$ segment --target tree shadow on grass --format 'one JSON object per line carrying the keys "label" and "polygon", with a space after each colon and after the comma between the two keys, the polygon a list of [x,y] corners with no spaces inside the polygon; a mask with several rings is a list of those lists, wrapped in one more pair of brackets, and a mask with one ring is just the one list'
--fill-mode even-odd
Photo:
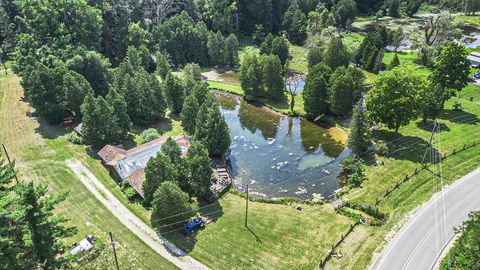
{"label": "tree shadow on grass", "polygon": [[[427,121],[427,123],[422,122],[424,121],[420,121],[416,123],[416,126],[421,129],[425,131],[429,131],[430,133],[433,129],[435,121]],[[440,130],[443,131],[450,131],[449,127],[444,123],[440,123]]]}
{"label": "tree shadow on grass", "polygon": [[444,109],[442,113],[439,117],[439,119],[441,119],[460,124],[465,124],[476,125],[480,120],[477,115],[462,110]]}
{"label": "tree shadow on grass", "polygon": [[[221,218],[224,212],[222,207],[218,200],[215,200],[211,202],[200,201],[197,209],[186,214],[187,215],[176,216],[166,219],[159,218],[152,215],[151,220],[151,224],[157,231],[159,236],[167,240],[172,244],[176,246],[177,249],[167,243],[163,245],[175,256],[183,256],[191,252],[194,248],[197,241],[196,236],[200,230],[206,230],[211,224],[215,222],[220,218]],[[193,218],[197,215],[212,220],[207,224],[205,224],[205,228],[197,230],[190,234],[184,235],[183,230],[187,223],[189,222],[190,218]]]}
{"label": "tree shadow on grass", "polygon": [[[430,143],[419,137],[415,136],[404,136],[401,134],[386,130],[380,130],[375,132],[376,138],[386,141],[389,149],[389,153],[388,157],[399,160],[407,160],[411,161],[415,163],[420,163],[424,160],[425,152]],[[428,152],[426,158],[428,161]],[[437,150],[434,151],[438,154]]]}
{"label": "tree shadow on grass", "polygon": [[48,139],[55,139],[68,133],[72,131],[74,127],[75,126],[67,127],[63,127],[60,122],[58,125],[53,125],[49,123],[42,117],[34,117],[36,118],[39,125],[35,130],[36,133],[40,134],[43,138]]}

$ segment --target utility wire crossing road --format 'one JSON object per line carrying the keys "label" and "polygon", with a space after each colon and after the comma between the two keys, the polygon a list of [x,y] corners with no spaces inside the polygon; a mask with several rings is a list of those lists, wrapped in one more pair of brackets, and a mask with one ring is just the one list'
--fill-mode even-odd
{"label": "utility wire crossing road", "polygon": [[463,177],[437,194],[415,214],[406,223],[394,237],[374,264],[372,268],[376,270],[394,270],[398,269],[403,270],[411,269],[420,270],[428,270],[437,268],[442,254],[453,240],[455,236],[454,227],[459,227],[468,217],[468,215],[471,211],[480,210],[480,168]]}
{"label": "utility wire crossing road", "polygon": [[[78,178],[97,199],[110,211],[128,228],[143,241],[160,255],[181,269],[191,269],[198,270],[209,269],[205,265],[187,255],[166,240],[158,236],[157,233],[134,214],[115,197],[92,173],[92,172],[79,161],[73,160],[68,160],[67,165],[75,174]],[[181,254],[179,257],[174,255],[164,247],[169,245],[169,249],[174,250],[176,254]]]}

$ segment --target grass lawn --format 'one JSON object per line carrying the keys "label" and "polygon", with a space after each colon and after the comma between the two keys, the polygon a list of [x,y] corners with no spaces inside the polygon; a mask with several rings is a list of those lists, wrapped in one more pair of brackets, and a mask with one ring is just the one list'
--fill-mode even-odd
{"label": "grass lawn", "polygon": [[[1,74],[0,79],[0,141],[5,144],[11,157],[16,160],[19,181],[33,181],[37,183],[48,183],[50,192],[58,193],[69,190],[70,194],[66,200],[57,207],[56,212],[64,215],[70,219],[69,224],[78,227],[80,233],[67,240],[67,245],[82,239],[88,234],[93,234],[101,239],[106,245],[95,259],[82,267],[88,269],[109,269],[114,263],[109,241],[108,232],[112,231],[118,242],[117,251],[121,269],[173,269],[177,268],[149,248],[116,219],[107,209],[102,206],[65,165],[65,160],[69,158],[83,156],[82,160],[87,160],[89,165],[100,163],[89,157],[83,147],[72,146],[62,135],[66,132],[60,127],[52,127],[43,123],[39,124],[34,118],[27,117],[26,113],[32,108],[22,101],[23,91],[19,84],[20,79],[15,76]],[[111,180],[110,185],[116,186]]]}
{"label": "grass lawn", "polygon": [[459,21],[476,27],[480,27],[480,15],[466,16],[468,15],[455,15],[455,19]]}
{"label": "grass lawn", "polygon": [[307,60],[308,50],[304,47],[291,44],[289,49],[291,57],[290,64],[290,68],[296,71],[299,71],[303,73],[308,73],[308,62]]}
{"label": "grass lawn", "polygon": [[[370,227],[359,227],[339,249],[346,256],[342,260],[333,259],[331,265],[332,269],[344,268],[359,269],[364,269],[368,266],[375,250],[379,252],[386,235],[403,219],[406,214],[427,200],[432,196],[434,188],[431,174],[427,171],[422,171],[418,176],[414,177],[397,189],[379,205],[381,211],[388,214],[389,219],[386,225],[378,228]],[[383,129],[377,132],[377,136],[389,141],[399,138],[391,147],[394,152],[389,159],[382,158],[385,164],[377,167],[367,166],[367,173],[368,179],[363,183],[362,188],[354,189],[344,196],[344,200],[351,200],[364,203],[374,204],[376,198],[395,185],[397,181],[402,180],[407,173],[411,174],[415,168],[419,168],[430,135],[431,125],[427,128],[421,129],[416,121],[405,127],[401,128],[398,135]],[[461,92],[459,96],[447,102],[445,111],[438,120],[442,124],[441,143],[441,153],[452,153],[453,149],[461,149],[464,144],[480,143],[478,136],[480,132],[480,87],[473,85],[469,85]],[[443,163],[444,181],[450,183],[480,166],[480,145],[447,158]],[[452,111],[452,105],[455,101],[460,101],[463,107],[463,111]],[[472,96],[474,101],[469,101]]]}

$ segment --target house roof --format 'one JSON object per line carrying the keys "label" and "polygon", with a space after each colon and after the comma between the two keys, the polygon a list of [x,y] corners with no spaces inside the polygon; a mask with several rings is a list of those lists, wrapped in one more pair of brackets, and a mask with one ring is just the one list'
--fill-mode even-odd
{"label": "house roof", "polygon": [[[122,145],[106,145],[97,153],[102,159],[104,163],[114,168],[120,177],[120,178],[125,179],[129,178],[129,181],[132,187],[143,197],[143,193],[141,189],[143,182],[145,179],[144,169],[148,161],[153,157],[157,155],[157,153],[161,151],[161,147],[165,141],[170,137],[168,136],[163,136],[157,139],[128,150],[125,150]],[[185,136],[177,136],[172,137],[180,147],[182,152],[182,156],[186,155],[189,145],[189,139]]]}
{"label": "house roof", "polygon": [[74,131],[78,133],[80,135],[82,135],[82,123],[78,124],[74,129]]}

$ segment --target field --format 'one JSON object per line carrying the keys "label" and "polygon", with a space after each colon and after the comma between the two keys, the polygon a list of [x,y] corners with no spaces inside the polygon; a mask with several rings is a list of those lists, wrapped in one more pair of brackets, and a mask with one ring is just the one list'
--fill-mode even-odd
{"label": "field", "polygon": [[[88,234],[92,234],[100,238],[106,246],[99,252],[99,256],[82,267],[89,269],[103,269],[110,268],[114,263],[113,256],[109,242],[108,232],[112,231],[118,242],[118,255],[120,267],[124,269],[173,269],[177,268],[149,248],[125,227],[106,209],[97,201],[66,166],[64,161],[71,157],[84,156],[83,160],[90,160],[89,165],[98,163],[87,155],[84,149],[69,144],[63,135],[65,131],[58,127],[51,127],[41,122],[39,123],[33,118],[27,117],[26,113],[31,109],[25,102],[21,101],[23,91],[19,84],[19,78],[15,76],[0,74],[0,142],[6,145],[11,157],[16,160],[19,181],[33,181],[37,183],[48,183],[50,192],[58,193],[69,190],[70,194],[66,200],[57,207],[56,211],[70,219],[69,225],[77,226],[79,230],[78,234],[67,240],[67,245],[82,239]],[[111,181],[109,187],[114,188],[115,184]]]}

